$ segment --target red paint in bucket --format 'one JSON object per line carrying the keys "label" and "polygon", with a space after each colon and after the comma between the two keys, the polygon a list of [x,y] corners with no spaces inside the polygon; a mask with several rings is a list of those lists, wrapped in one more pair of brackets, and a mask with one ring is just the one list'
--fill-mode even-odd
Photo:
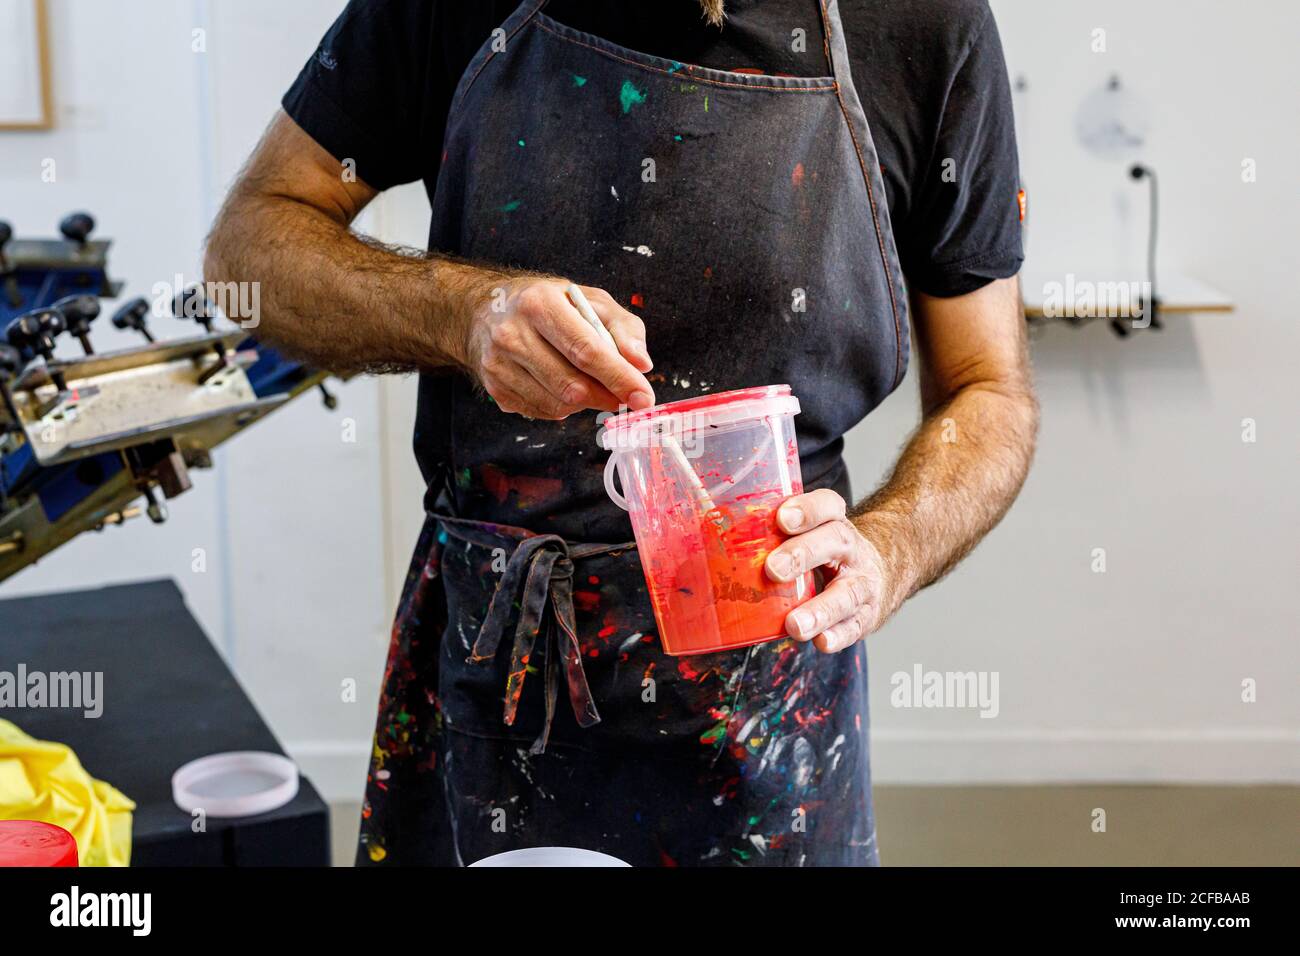
{"label": "red paint in bucket", "polygon": [[[811,574],[783,585],[769,579],[764,571],[765,557],[787,537],[777,528],[775,512],[786,499],[803,491],[792,419],[799,407],[788,386],[771,386],[710,395],[618,416],[607,421],[600,443],[613,451],[607,475],[607,490],[630,514],[663,648],[669,654],[684,655],[740,648],[785,636],[785,616],[815,593]],[[627,498],[612,486],[612,470],[616,467]]]}
{"label": "red paint in bucket", "polygon": [[[724,518],[720,529],[708,517],[701,522],[701,538],[708,542],[704,547],[688,536],[669,540],[663,557],[654,562],[654,577],[648,576],[650,595],[666,653],[680,655],[739,648],[786,636],[785,619],[792,609],[813,593],[810,575],[800,598],[797,585],[779,585],[766,576],[764,565],[767,555],[787,537],[776,528],[775,511],[788,495],[778,492],[756,495],[753,503],[741,501],[719,504],[715,512]],[[701,600],[700,595],[712,595],[709,600]]]}

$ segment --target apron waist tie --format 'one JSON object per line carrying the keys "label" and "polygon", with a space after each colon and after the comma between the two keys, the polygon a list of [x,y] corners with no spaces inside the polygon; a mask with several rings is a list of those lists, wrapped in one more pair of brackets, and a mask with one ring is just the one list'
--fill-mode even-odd
{"label": "apron waist tie", "polygon": [[[546,632],[546,703],[543,729],[529,750],[533,755],[545,752],[555,712],[562,670],[575,718],[583,729],[601,721],[587,681],[577,634],[573,600],[574,561],[593,556],[618,553],[636,547],[632,542],[615,545],[570,543],[554,533],[528,536],[516,544],[494,592],[468,661],[478,665],[494,660],[517,603],[518,612],[504,702],[503,723],[513,726],[528,666],[539,633]],[[487,548],[499,547],[504,537],[498,525],[436,515],[451,535]]]}

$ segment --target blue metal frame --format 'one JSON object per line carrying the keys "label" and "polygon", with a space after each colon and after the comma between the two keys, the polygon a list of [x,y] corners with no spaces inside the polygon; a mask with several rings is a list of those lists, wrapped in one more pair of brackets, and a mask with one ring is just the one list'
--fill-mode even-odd
{"label": "blue metal frame", "polygon": [[92,293],[99,295],[113,287],[104,270],[81,266],[46,270],[17,266],[12,275],[22,302],[16,307],[10,302],[5,282],[0,279],[0,328],[19,315],[34,309],[46,307],[69,295]]}
{"label": "blue metal frame", "polygon": [[[0,457],[0,499],[33,492],[37,494],[48,520],[54,522],[87,498],[102,484],[125,468],[120,452],[107,452],[77,461],[46,467],[39,465],[29,444],[25,444],[12,453]],[[0,280],[0,327],[19,315],[37,308],[45,307],[66,296],[91,292],[102,295],[115,289],[103,268],[76,267],[41,269],[18,266],[12,274],[23,301],[17,308],[10,303],[4,284]],[[255,349],[259,356],[246,373],[256,397],[261,398],[290,391],[315,373],[300,363],[285,359],[273,349],[259,345],[251,336],[240,343],[239,350]]]}

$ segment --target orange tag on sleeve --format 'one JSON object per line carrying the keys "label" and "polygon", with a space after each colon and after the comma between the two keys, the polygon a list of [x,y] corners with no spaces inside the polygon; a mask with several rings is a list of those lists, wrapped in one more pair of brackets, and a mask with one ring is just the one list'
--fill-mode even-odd
{"label": "orange tag on sleeve", "polygon": [[1020,222],[1024,222],[1026,216],[1027,206],[1027,195],[1025,189],[1019,189],[1017,196]]}

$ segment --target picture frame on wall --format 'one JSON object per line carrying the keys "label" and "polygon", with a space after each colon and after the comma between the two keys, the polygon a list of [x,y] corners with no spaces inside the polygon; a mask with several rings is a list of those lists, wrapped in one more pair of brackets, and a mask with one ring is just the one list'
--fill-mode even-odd
{"label": "picture frame on wall", "polygon": [[0,131],[47,130],[53,126],[53,113],[47,13],[45,0],[0,0]]}

